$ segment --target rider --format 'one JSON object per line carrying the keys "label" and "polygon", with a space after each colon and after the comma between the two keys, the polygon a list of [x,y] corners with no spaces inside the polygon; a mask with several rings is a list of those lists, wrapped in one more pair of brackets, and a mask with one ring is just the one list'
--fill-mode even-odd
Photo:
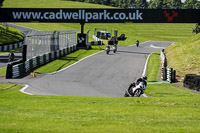
{"label": "rider", "polygon": [[129,90],[132,86],[136,87],[134,86],[140,85],[138,84],[142,81],[144,84],[145,85],[144,88],[146,88],[147,84],[146,79],[147,81],[147,76],[143,76],[137,80],[130,85],[129,88]]}
{"label": "rider", "polygon": [[136,85],[139,85],[141,81],[142,82],[144,83],[144,87],[143,87],[145,91],[147,84],[146,79],[147,81],[147,76],[145,76],[147,75],[143,76],[136,81]]}

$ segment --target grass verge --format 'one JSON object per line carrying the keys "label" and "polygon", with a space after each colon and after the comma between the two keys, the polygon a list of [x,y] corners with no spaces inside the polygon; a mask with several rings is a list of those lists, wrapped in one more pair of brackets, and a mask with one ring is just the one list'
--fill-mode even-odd
{"label": "grass verge", "polygon": [[147,78],[148,76],[147,81],[150,82],[155,82],[159,80],[157,79],[160,66],[160,51],[156,52],[155,52],[150,55],[147,66],[148,70],[147,68]]}

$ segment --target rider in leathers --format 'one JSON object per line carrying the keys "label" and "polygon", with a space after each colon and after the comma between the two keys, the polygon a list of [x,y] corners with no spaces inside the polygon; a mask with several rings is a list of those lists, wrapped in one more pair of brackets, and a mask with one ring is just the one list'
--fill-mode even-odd
{"label": "rider in leathers", "polygon": [[129,90],[132,86],[136,86],[139,85],[140,82],[143,82],[144,83],[144,87],[143,87],[145,91],[147,84],[146,79],[147,81],[147,76],[143,76],[137,80],[135,80],[137,81],[133,83],[129,86]]}

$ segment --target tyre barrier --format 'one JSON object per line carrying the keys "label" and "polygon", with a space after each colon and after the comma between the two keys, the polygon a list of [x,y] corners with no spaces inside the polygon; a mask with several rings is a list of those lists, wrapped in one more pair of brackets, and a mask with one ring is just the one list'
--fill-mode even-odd
{"label": "tyre barrier", "polygon": [[186,74],[185,79],[184,77],[184,82],[183,83],[184,87],[188,88],[193,90],[200,91],[200,75],[192,74]]}
{"label": "tyre barrier", "polygon": [[161,78],[162,80],[166,80],[170,83],[177,81],[176,80],[176,70],[173,70],[173,68],[168,68],[167,70],[167,61],[166,57],[164,53],[164,49],[163,49],[160,54],[161,61],[162,63],[162,67]]}
{"label": "tyre barrier", "polygon": [[173,70],[173,68],[168,68],[167,71],[167,80],[170,84],[171,83],[176,81],[176,70]]}
{"label": "tyre barrier", "polygon": [[[40,66],[41,66],[49,62],[59,58],[73,52],[77,50],[77,44],[74,45],[64,49],[55,51],[48,53],[35,57],[31,58],[24,62],[20,62],[17,64],[8,64],[7,69],[6,78],[16,78],[21,77],[32,71]],[[10,71],[11,69],[11,73]]]}
{"label": "tyre barrier", "polygon": [[8,45],[0,46],[0,52],[2,52],[12,50],[17,48],[21,48],[23,43],[24,42],[21,42],[17,43]]}

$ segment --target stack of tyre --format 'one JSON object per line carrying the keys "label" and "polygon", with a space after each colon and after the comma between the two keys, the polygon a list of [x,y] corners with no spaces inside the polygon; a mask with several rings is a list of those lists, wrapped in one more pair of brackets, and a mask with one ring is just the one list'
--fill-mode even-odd
{"label": "stack of tyre", "polygon": [[184,82],[184,87],[198,91],[200,91],[200,75],[191,74],[187,74],[185,77]]}

